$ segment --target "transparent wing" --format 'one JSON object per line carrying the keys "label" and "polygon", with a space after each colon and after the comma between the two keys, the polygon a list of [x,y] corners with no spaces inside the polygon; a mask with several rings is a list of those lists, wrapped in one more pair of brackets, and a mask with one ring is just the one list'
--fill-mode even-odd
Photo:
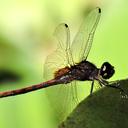
{"label": "transparent wing", "polygon": [[68,25],[64,23],[61,23],[56,29],[54,33],[54,35],[58,40],[58,50],[57,48],[58,51],[63,53],[63,58],[65,55],[65,61],[66,59],[65,63],[66,67],[68,65],[69,66],[73,64],[74,64],[73,59],[71,53],[70,44],[71,46],[70,41],[70,31]]}
{"label": "transparent wing", "polygon": [[59,69],[63,68],[67,66],[69,66],[74,63],[73,62],[70,52],[71,54],[70,49],[70,31],[67,25],[68,24],[61,23],[63,24],[58,25],[56,29],[55,30],[54,35],[57,39],[58,41],[57,49],[51,54],[47,56],[44,66],[44,76],[46,80],[51,79],[55,78],[54,77],[55,70],[56,72]]}
{"label": "transparent wing", "polygon": [[83,60],[87,59],[87,57],[89,53],[92,43],[95,31],[98,24],[100,18],[101,12],[100,8],[97,8],[95,9],[88,13],[88,14],[85,18],[83,22],[80,27],[80,28],[75,37],[72,43],[71,50],[74,62],[76,62],[77,63],[82,61]]}
{"label": "transparent wing", "polygon": [[69,84],[58,85],[53,87],[49,88],[46,89],[46,93],[48,94],[48,98],[50,101],[50,103],[52,107],[55,111],[55,114],[59,121],[62,121],[69,115],[79,102],[78,97],[77,99],[77,94],[76,90],[77,92],[76,84],[74,83],[75,81]]}
{"label": "transparent wing", "polygon": [[[46,80],[49,80],[54,78],[54,72],[61,68],[72,65],[74,63],[71,56],[70,51],[70,32],[68,26],[63,23],[64,24],[60,24],[56,29],[54,33],[58,40],[58,44],[57,48],[53,53],[48,56],[45,62],[44,67],[44,76]],[[51,105],[56,111],[57,115],[59,115],[60,120],[64,119],[64,118],[73,108],[74,104],[76,104],[76,100],[72,100],[76,98],[72,98],[74,97],[77,97],[77,95],[75,91],[76,89],[76,84],[70,83],[71,84],[61,85],[57,85],[53,87],[47,88],[46,91],[47,95],[48,93],[48,97],[50,101]]]}

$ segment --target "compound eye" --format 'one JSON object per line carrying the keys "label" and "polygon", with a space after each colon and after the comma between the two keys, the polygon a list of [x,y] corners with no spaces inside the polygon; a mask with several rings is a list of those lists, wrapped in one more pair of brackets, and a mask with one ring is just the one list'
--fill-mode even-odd
{"label": "compound eye", "polygon": [[115,72],[114,68],[110,63],[106,62],[102,64],[100,71],[100,75],[101,75],[103,79],[108,79],[113,76],[113,75]]}

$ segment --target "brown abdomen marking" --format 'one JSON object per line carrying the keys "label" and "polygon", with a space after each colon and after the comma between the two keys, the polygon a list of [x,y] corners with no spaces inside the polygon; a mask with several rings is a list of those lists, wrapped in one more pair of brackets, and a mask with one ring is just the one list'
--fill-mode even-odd
{"label": "brown abdomen marking", "polygon": [[57,71],[54,73],[54,77],[56,78],[60,77],[64,75],[70,71],[70,68],[68,67],[64,67],[66,68],[62,68]]}

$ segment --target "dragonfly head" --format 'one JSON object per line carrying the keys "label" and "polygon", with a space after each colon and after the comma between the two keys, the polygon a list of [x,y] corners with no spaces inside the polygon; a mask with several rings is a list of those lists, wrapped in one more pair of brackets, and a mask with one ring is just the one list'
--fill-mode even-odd
{"label": "dragonfly head", "polygon": [[104,79],[108,79],[113,76],[113,75],[115,72],[114,68],[110,63],[106,62],[104,62],[101,67],[100,70],[100,76]]}

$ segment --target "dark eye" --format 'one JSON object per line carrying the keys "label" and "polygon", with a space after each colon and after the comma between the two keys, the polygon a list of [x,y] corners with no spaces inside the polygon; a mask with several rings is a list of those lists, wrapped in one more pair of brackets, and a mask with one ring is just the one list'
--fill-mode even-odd
{"label": "dark eye", "polygon": [[103,79],[108,79],[113,76],[113,75],[115,72],[114,68],[110,63],[106,62],[102,64],[100,71],[100,75],[101,75]]}

